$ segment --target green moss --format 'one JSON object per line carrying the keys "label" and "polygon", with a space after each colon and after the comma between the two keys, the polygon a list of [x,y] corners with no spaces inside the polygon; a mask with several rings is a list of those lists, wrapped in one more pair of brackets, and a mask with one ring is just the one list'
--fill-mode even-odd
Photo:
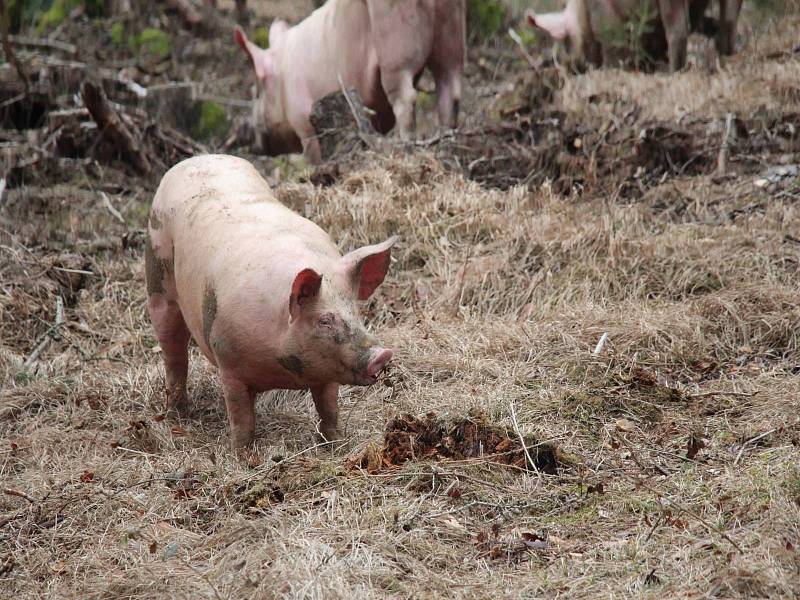
{"label": "green moss", "polygon": [[115,22],[111,27],[109,32],[112,43],[116,46],[123,46],[125,43],[125,38],[126,38],[124,25],[120,22]]}
{"label": "green moss", "polygon": [[168,34],[156,28],[146,28],[139,33],[134,40],[134,47],[137,52],[148,58],[155,59],[160,61],[165,59],[171,54],[171,41]]}
{"label": "green moss", "polygon": [[435,106],[435,95],[424,91],[417,91],[417,107],[422,110],[427,111],[431,109]]}
{"label": "green moss", "polygon": [[251,39],[254,43],[260,47],[265,49],[269,48],[269,30],[265,27],[259,27],[254,30]]}
{"label": "green moss", "polygon": [[80,0],[54,0],[47,10],[41,13],[38,19],[36,30],[39,35],[44,33],[62,23],[69,14],[69,12],[80,4]]}
{"label": "green moss", "polygon": [[471,41],[481,42],[498,33],[504,27],[507,15],[506,8],[503,4],[495,0],[468,0],[467,5],[467,28]]}
{"label": "green moss", "polygon": [[206,141],[212,138],[221,136],[227,131],[228,125],[227,115],[224,108],[218,103],[208,100],[203,100],[200,105],[199,117],[192,131],[193,136],[200,140]]}

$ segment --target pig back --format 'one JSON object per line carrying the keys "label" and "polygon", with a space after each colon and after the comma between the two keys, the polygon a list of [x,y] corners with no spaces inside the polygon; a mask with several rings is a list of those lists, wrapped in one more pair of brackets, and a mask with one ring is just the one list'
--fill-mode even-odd
{"label": "pig back", "polygon": [[329,271],[341,255],[326,233],[312,222],[295,213],[276,200],[267,183],[248,161],[222,154],[190,158],[178,164],[165,175],[155,197],[151,213],[160,226],[158,231],[150,230],[154,245],[166,253],[171,248],[177,301],[187,325],[204,353],[212,358],[203,334],[204,306],[212,296],[214,307],[237,307],[235,313],[244,314],[270,328],[283,319],[292,280],[298,271],[310,266],[322,272]]}

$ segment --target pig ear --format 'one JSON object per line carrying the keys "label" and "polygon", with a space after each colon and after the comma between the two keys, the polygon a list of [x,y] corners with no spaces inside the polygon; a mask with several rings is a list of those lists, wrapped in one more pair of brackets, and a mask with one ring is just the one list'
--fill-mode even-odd
{"label": "pig ear", "polygon": [[285,33],[290,28],[287,22],[276,18],[271,24],[269,32],[269,43],[271,48],[278,44]]}
{"label": "pig ear", "polygon": [[240,27],[236,27],[234,34],[234,38],[236,42],[248,55],[252,62],[258,78],[263,80],[268,74],[270,61],[268,51],[261,48],[249,40],[243,31]]}
{"label": "pig ear", "polygon": [[397,240],[397,235],[379,244],[363,247],[346,254],[341,260],[341,265],[347,277],[349,277],[357,291],[358,300],[365,300],[369,298],[377,287],[382,283],[388,271],[390,260],[390,249]]}
{"label": "pig ear", "polygon": [[323,277],[311,268],[306,268],[298,273],[293,282],[291,292],[289,305],[290,309],[290,316],[292,319],[296,318],[302,308],[307,306],[315,301],[318,297]]}
{"label": "pig ear", "polygon": [[554,40],[564,40],[569,33],[569,20],[566,11],[548,13],[536,15],[530,10],[527,14],[527,20],[530,25],[545,30]]}

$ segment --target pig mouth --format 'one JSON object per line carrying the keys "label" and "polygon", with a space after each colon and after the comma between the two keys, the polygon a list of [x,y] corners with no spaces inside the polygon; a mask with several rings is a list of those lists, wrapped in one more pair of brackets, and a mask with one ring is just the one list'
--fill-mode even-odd
{"label": "pig mouth", "polygon": [[372,385],[378,381],[380,375],[384,372],[391,360],[393,355],[393,351],[388,349],[383,348],[373,353],[369,360],[365,370],[355,373],[356,377],[356,385],[362,385],[367,386]]}
{"label": "pig mouth", "polygon": [[302,144],[299,138],[294,131],[286,127],[278,126],[265,127],[258,137],[258,150],[263,153],[269,156],[277,156],[297,152],[302,152]]}

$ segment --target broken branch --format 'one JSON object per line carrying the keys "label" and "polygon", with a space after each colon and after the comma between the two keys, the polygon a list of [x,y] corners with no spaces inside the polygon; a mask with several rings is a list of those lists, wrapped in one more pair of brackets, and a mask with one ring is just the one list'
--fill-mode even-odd
{"label": "broken branch", "polygon": [[109,104],[104,93],[101,88],[86,80],[81,87],[81,97],[86,107],[102,132],[108,135],[117,143],[124,156],[128,159],[139,173],[145,175],[151,172],[151,164],[144,151],[140,142],[132,133],[122,119]]}

